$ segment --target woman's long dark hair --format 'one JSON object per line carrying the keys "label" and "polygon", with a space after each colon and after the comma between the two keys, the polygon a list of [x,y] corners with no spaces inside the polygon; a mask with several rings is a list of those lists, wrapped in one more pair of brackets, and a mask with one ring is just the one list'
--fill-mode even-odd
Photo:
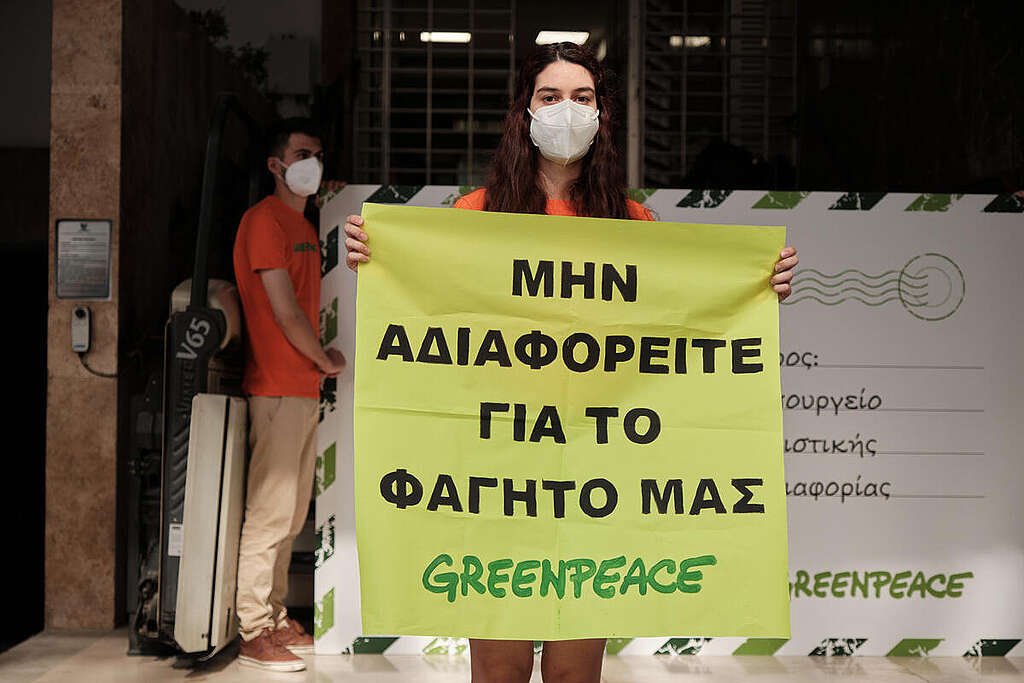
{"label": "woman's long dark hair", "polygon": [[506,118],[504,133],[494,156],[486,193],[485,210],[518,213],[545,213],[546,198],[538,183],[538,151],[531,141],[529,132],[530,120],[528,109],[534,90],[536,77],[545,67],[558,60],[579,64],[588,70],[593,77],[600,124],[595,140],[582,162],[581,174],[570,188],[570,197],[577,215],[610,218],[629,218],[624,175],[613,140],[614,130],[614,106],[606,76],[599,62],[588,49],[568,42],[540,46],[526,58],[519,72],[514,99]]}

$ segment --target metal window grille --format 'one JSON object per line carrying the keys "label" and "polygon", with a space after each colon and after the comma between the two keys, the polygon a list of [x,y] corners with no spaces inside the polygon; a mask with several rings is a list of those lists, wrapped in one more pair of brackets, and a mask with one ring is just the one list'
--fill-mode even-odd
{"label": "metal window grille", "polygon": [[[354,178],[359,182],[391,184],[442,184],[483,185],[491,155],[499,140],[511,93],[514,74],[514,50],[515,0],[361,0],[358,7],[357,46],[360,62],[355,113]],[[426,41],[421,33],[457,32],[471,35],[467,43]]]}
{"label": "metal window grille", "polygon": [[780,154],[796,161],[796,139],[791,120],[796,108],[796,29],[795,0],[643,0],[641,20],[639,93],[642,125],[639,174],[645,187],[670,187],[683,185],[699,153],[712,141],[725,140],[767,160]]}

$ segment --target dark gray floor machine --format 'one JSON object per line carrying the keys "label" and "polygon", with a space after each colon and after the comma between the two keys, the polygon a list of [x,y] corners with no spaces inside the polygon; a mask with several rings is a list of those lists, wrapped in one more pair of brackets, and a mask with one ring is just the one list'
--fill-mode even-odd
{"label": "dark gray floor machine", "polygon": [[[222,153],[223,132],[230,115],[243,123],[250,140],[259,140],[258,127],[230,94],[219,97],[208,137],[193,276],[174,291],[165,330],[162,371],[150,379],[146,393],[133,399],[134,456],[130,465],[130,499],[138,514],[129,515],[128,601],[136,607],[130,629],[130,653],[143,654],[169,650],[207,659],[237,636],[237,619],[234,611],[238,544],[244,502],[247,414],[241,390],[243,359],[241,310],[235,286],[223,280],[208,280],[208,254]],[[256,164],[249,160],[249,206],[257,199],[259,173]]]}

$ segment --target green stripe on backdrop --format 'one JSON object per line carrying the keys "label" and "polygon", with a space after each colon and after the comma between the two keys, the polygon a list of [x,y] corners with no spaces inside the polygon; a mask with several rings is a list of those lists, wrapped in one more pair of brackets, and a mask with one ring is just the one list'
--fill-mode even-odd
{"label": "green stripe on backdrop", "polygon": [[827,638],[822,641],[820,645],[809,653],[810,656],[853,656],[855,653],[867,640],[866,638]]}
{"label": "green stripe on backdrop", "polygon": [[443,637],[435,638],[422,649],[422,653],[428,655],[462,655],[467,653],[469,645],[467,639],[463,638]]}
{"label": "green stripe on backdrop", "polygon": [[316,602],[314,606],[314,637],[318,639],[328,632],[334,625],[334,587],[324,595],[322,600]]}
{"label": "green stripe on backdrop", "polygon": [[634,639],[630,638],[608,638],[606,645],[606,653],[610,655],[617,655]]}
{"label": "green stripe on backdrop", "polygon": [[732,654],[735,655],[773,655],[790,639],[778,638],[750,638],[740,645]]}
{"label": "green stripe on backdrop", "polygon": [[314,486],[313,496],[315,498],[322,494],[335,480],[336,476],[336,443],[331,443],[323,453],[316,458]]}
{"label": "green stripe on backdrop", "polygon": [[382,186],[364,201],[372,203],[393,204],[402,204],[406,203],[425,186],[422,185],[388,185]]}
{"label": "green stripe on backdrop", "polygon": [[731,194],[732,190],[692,190],[678,202],[676,206],[683,208],[715,208],[722,204]]}
{"label": "green stripe on backdrop", "polygon": [[751,208],[760,209],[793,209],[811,192],[803,191],[770,191],[754,204]]}
{"label": "green stripe on backdrop", "polygon": [[[891,657],[927,657],[942,642],[943,638],[910,638],[901,640],[884,656]],[[790,640],[783,638],[748,638],[733,651],[731,655],[748,656],[773,656]],[[867,638],[827,638],[808,656],[855,656]],[[1005,657],[1022,639],[980,639],[963,655],[967,657]],[[672,638],[665,641],[654,654],[659,655],[699,655],[711,638]],[[424,655],[469,655],[468,639],[459,637],[436,637],[420,650]],[[395,637],[359,637],[343,654],[381,654],[402,638]],[[333,588],[315,608],[315,633],[318,638],[333,625],[334,592]],[[612,656],[619,655],[635,639],[631,638],[608,638],[605,653]],[[542,652],[543,641],[534,641],[534,653]]]}
{"label": "green stripe on backdrop", "polygon": [[909,211],[934,211],[943,212],[948,211],[953,202],[958,201],[964,197],[964,194],[944,194],[940,193],[932,194],[926,193],[919,196],[904,210]]}
{"label": "green stripe on backdrop", "polygon": [[336,377],[325,377],[321,386],[319,406],[319,421],[323,422],[325,415],[335,412],[337,393],[337,381]]}
{"label": "green stripe on backdrop", "polygon": [[627,189],[626,193],[628,198],[636,202],[641,204],[645,203],[656,190],[652,188],[636,188],[634,189]]}
{"label": "green stripe on backdrop", "polygon": [[396,637],[358,637],[354,641],[346,654],[383,654],[392,644],[399,639]]}
{"label": "green stripe on backdrop", "polygon": [[655,653],[657,655],[697,655],[706,644],[712,640],[711,638],[671,638],[664,643]]}
{"label": "green stripe on backdrop", "polygon": [[883,192],[851,192],[843,195],[828,209],[833,210],[856,210],[867,211],[872,209],[887,193]]}
{"label": "green stripe on backdrop", "polygon": [[984,208],[984,212],[1015,213],[1024,213],[1024,192],[1009,194],[1003,194],[999,195],[994,199]]}
{"label": "green stripe on backdrop", "polygon": [[442,200],[441,199],[440,205],[446,207],[451,207],[460,198],[480,188],[478,186],[462,185],[459,186],[457,191],[450,194]]}
{"label": "green stripe on backdrop", "polygon": [[318,193],[318,197],[320,200],[320,206],[323,206],[336,196],[341,193],[344,188],[328,191],[322,188]]}
{"label": "green stripe on backdrop", "polygon": [[322,257],[321,272],[321,277],[325,276],[338,265],[339,259],[339,226],[329,230],[326,240],[321,243],[321,253]]}
{"label": "green stripe on backdrop", "polygon": [[[732,194],[733,190],[690,190],[675,206],[682,208],[717,208]],[[405,204],[426,185],[382,185],[365,201],[376,203]],[[846,192],[828,209],[833,210],[870,210],[886,196],[887,192]],[[769,191],[756,202],[752,208],[765,209],[793,209],[811,192],[805,191]],[[925,193],[915,198],[905,211],[947,211],[953,203],[963,198],[965,194]],[[987,212],[1024,213],[1024,193],[999,194],[983,210]],[[322,246],[324,261],[323,274],[329,272],[339,263],[337,246],[341,235],[332,230]],[[627,190],[627,197],[643,204],[660,188],[631,188]],[[480,188],[466,185],[459,187],[458,192],[442,201],[442,205],[450,206],[457,198]],[[326,195],[327,201],[338,193],[334,192]]]}
{"label": "green stripe on backdrop", "polygon": [[329,305],[321,309],[320,314],[320,337],[322,345],[327,345],[337,337],[338,333],[338,298],[335,296]]}
{"label": "green stripe on backdrop", "polygon": [[1019,643],[1022,639],[979,639],[968,651],[964,653],[964,657],[1003,657]]}
{"label": "green stripe on backdrop", "polygon": [[892,657],[927,657],[931,651],[941,643],[943,639],[903,639],[896,644],[886,655]]}
{"label": "green stripe on backdrop", "polygon": [[314,558],[314,568],[318,569],[335,553],[335,515],[331,514],[328,518],[325,523],[316,528],[316,536]]}

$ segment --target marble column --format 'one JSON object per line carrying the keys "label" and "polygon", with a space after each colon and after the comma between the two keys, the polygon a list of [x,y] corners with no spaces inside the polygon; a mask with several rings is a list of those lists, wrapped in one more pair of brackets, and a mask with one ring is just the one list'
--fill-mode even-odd
{"label": "marble column", "polygon": [[[119,250],[122,117],[122,0],[53,0],[50,167],[50,267],[47,378],[45,621],[47,628],[113,628],[117,613],[116,487],[117,483],[117,380],[98,377],[86,372],[70,345],[70,316],[73,305],[84,302],[92,310],[92,347],[86,358],[90,366],[105,373],[117,372],[118,318],[118,256]],[[56,299],[54,289],[55,222],[62,218],[112,219],[111,300],[81,302]]]}

